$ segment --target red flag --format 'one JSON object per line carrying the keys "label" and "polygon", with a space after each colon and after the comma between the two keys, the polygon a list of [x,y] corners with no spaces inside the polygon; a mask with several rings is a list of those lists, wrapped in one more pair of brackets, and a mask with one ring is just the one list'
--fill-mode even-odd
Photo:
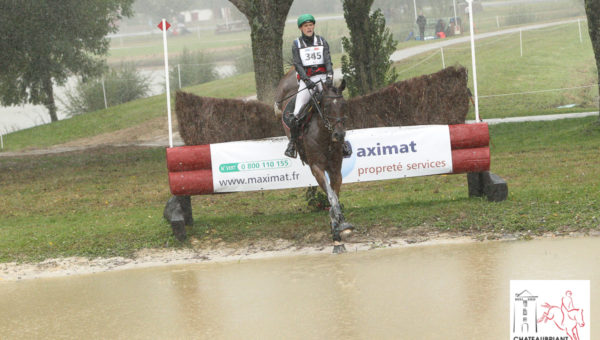
{"label": "red flag", "polygon": [[[160,29],[163,30],[163,21],[162,21],[156,26]],[[164,26],[166,26],[166,30],[167,30],[172,26],[165,20],[166,25]]]}

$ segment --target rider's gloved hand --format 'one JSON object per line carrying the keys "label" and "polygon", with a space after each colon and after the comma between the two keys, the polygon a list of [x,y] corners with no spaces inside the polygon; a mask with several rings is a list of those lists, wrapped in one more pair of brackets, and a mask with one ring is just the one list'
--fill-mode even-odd
{"label": "rider's gloved hand", "polygon": [[309,79],[305,81],[306,85],[306,87],[310,90],[314,88],[317,84],[311,80]]}

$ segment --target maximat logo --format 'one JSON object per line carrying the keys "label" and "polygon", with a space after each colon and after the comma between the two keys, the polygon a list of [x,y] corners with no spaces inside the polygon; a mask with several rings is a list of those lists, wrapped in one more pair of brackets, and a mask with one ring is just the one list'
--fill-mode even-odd
{"label": "maximat logo", "polygon": [[404,153],[417,152],[416,148],[417,144],[413,141],[409,142],[411,143],[406,144],[390,145],[386,145],[382,146],[377,142],[376,146],[363,148],[357,148],[357,157],[365,157],[387,155],[392,155],[400,153]]}

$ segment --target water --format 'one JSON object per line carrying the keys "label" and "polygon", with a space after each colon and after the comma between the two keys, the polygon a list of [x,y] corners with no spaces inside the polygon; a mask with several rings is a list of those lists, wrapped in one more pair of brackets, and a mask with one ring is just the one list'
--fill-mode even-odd
{"label": "water", "polygon": [[340,255],[313,255],[222,263],[209,263],[122,271],[80,276],[0,283],[0,333],[3,339],[28,338],[180,339],[185,338],[220,339],[303,339],[312,338],[384,339],[507,339],[509,334],[509,279],[585,279],[591,282],[591,339],[600,320],[594,307],[600,300],[598,293],[600,249],[600,238],[565,239],[424,246],[376,250]]}
{"label": "water", "polygon": [[[25,104],[27,105],[12,106],[6,107],[0,106],[0,134],[4,134],[48,123],[50,122],[50,117],[46,108],[42,105],[37,105]],[[140,70],[141,74],[149,77],[150,89],[148,96],[158,95],[165,92],[165,79],[164,68],[158,68],[156,69],[146,69]],[[71,77],[67,82],[66,86],[55,86],[54,90],[57,108],[57,115],[60,120],[68,118],[60,99],[65,100],[65,93],[76,85],[76,77]],[[235,65],[223,65],[215,67],[220,78],[224,78],[230,76],[235,73]]]}

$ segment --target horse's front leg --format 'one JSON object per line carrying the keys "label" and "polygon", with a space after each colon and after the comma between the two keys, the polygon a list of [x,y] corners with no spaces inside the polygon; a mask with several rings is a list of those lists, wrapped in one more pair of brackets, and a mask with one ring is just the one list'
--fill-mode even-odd
{"label": "horse's front leg", "polygon": [[342,253],[346,251],[344,244],[342,242],[340,224],[340,216],[343,222],[343,217],[341,213],[341,210],[337,196],[326,179],[324,171],[316,165],[312,165],[311,170],[319,185],[326,193],[331,206],[330,213],[331,226],[334,244],[333,253]]}
{"label": "horse's front leg", "polygon": [[[345,221],[345,218],[341,209],[341,205],[338,201],[337,208],[338,211],[334,211],[336,218],[337,226],[334,232],[341,235],[347,235],[351,233],[354,228],[351,224]],[[334,192],[337,199],[339,200],[339,194],[342,182],[342,176],[340,171],[332,173],[328,173],[330,178],[331,186]],[[332,211],[334,210],[332,205]]]}

